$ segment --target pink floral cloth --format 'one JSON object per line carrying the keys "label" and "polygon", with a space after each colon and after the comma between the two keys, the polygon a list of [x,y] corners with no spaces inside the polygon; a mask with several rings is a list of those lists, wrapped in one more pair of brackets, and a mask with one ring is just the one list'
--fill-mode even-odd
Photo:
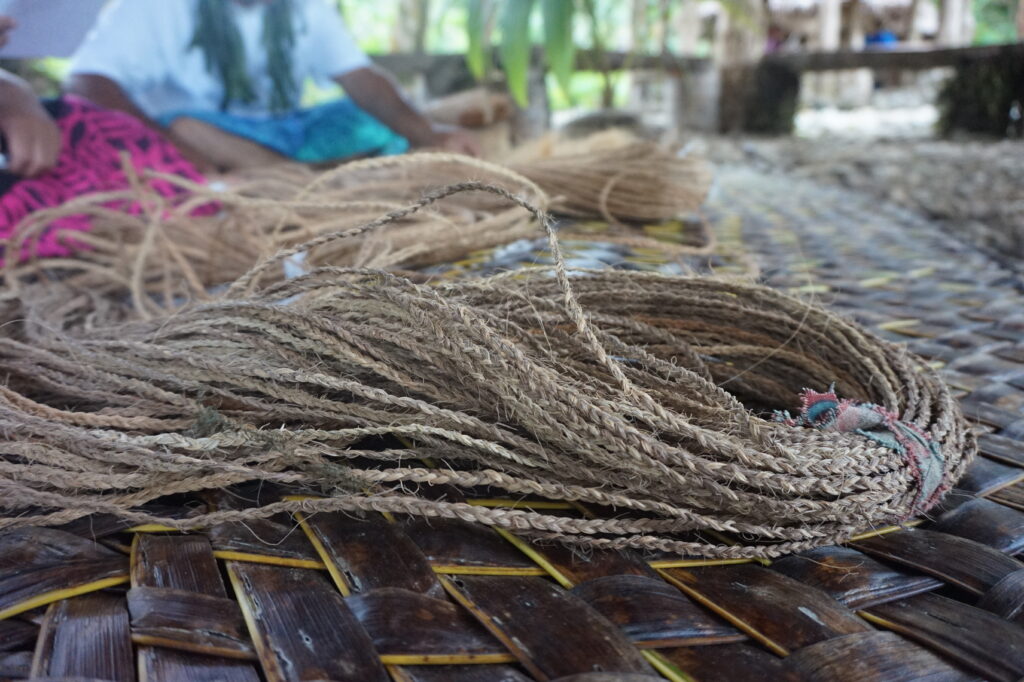
{"label": "pink floral cloth", "polygon": [[[41,209],[59,206],[68,200],[88,193],[123,190],[130,186],[123,168],[121,154],[126,151],[132,165],[140,175],[147,170],[153,170],[201,182],[205,179],[178,151],[173,145],[134,117],[124,113],[102,109],[86,100],[72,96],[65,96],[46,105],[62,132],[62,148],[56,168],[36,178],[19,178],[9,173],[0,173],[0,245],[6,244],[15,233],[18,223],[28,215]],[[55,219],[41,236],[25,245],[21,256],[58,257],[71,255],[82,244],[77,244],[70,233],[91,230],[91,218],[82,214]],[[182,190],[165,181],[155,180],[147,182],[160,195],[171,198],[182,194]],[[106,206],[136,214],[141,211],[139,203],[115,200]],[[208,205],[198,209],[198,213],[208,214],[217,210],[216,206]]]}

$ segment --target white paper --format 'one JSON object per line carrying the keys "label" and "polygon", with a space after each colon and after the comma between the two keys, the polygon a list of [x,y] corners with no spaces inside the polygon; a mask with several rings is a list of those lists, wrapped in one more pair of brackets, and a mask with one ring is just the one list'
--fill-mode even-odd
{"label": "white paper", "polygon": [[0,58],[13,58],[70,57],[83,41],[106,0],[0,0],[0,14],[9,15],[15,19],[17,26],[11,31],[8,44],[0,50]]}

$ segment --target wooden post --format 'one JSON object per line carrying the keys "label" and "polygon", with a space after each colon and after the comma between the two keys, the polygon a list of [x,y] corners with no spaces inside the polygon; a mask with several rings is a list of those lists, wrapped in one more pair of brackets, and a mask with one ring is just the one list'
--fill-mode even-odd
{"label": "wooden post", "polygon": [[670,22],[671,9],[669,0],[659,0],[658,25],[658,36],[660,51],[663,55],[670,52],[669,44],[670,28],[669,22]]}
{"label": "wooden post", "polygon": [[964,45],[969,42],[966,32],[967,24],[967,13],[971,10],[968,0],[942,0],[940,20],[939,41],[942,46],[956,47]]}
{"label": "wooden post", "polygon": [[[767,38],[766,12],[762,0],[744,0],[742,14],[737,18],[726,22],[722,57],[725,64],[749,63],[758,59],[764,55]],[[830,1],[841,2],[841,0],[831,0]]]}
{"label": "wooden post", "polygon": [[701,27],[699,0],[682,0],[681,5],[677,12],[675,32],[676,36],[678,53],[685,56],[695,55],[700,37]]}
{"label": "wooden post", "polygon": [[421,55],[426,54],[426,38],[430,14],[431,0],[419,0],[415,7],[416,11],[414,38],[414,50],[416,54]]}
{"label": "wooden post", "polygon": [[539,137],[548,131],[551,126],[551,111],[544,71],[533,64],[530,69],[528,87],[529,106],[525,109],[521,109],[517,111],[512,123],[512,138],[514,143],[520,143]]}
{"label": "wooden post", "polygon": [[603,57],[605,52],[604,39],[601,33],[598,20],[598,14],[594,0],[583,0],[583,6],[590,20],[591,38],[593,48],[598,55],[603,55],[599,59],[599,71],[601,72],[603,84],[602,103],[602,108],[609,108],[613,105],[614,92],[609,65]]}
{"label": "wooden post", "polygon": [[714,30],[710,55],[712,60],[717,64],[723,64],[727,61],[726,48],[731,19],[729,14],[724,7],[718,6],[716,14],[714,18]]}
{"label": "wooden post", "polygon": [[860,50],[864,49],[866,42],[865,15],[867,12],[862,0],[852,0],[849,12],[848,37],[847,48],[853,50]]}
{"label": "wooden post", "polygon": [[[391,51],[399,53],[410,53],[422,56],[426,51],[426,35],[428,23],[430,0],[402,0],[399,7],[398,20],[395,25],[392,36],[393,47]],[[421,105],[425,102],[427,95],[427,84],[424,74],[418,72],[405,87],[412,95],[414,100]]]}
{"label": "wooden post", "polygon": [[903,36],[906,42],[912,45],[916,44],[920,41],[920,37],[917,26],[917,19],[921,0],[911,0],[903,29]]}
{"label": "wooden post", "polygon": [[729,81],[729,56],[727,52],[727,45],[732,19],[724,7],[720,5],[714,19],[714,31],[711,49],[711,57],[714,67],[715,77],[713,83],[714,88],[713,95],[716,99],[714,128],[714,132],[726,132],[738,128],[738,123],[733,112],[726,85]]}
{"label": "wooden post", "polygon": [[840,48],[842,21],[842,0],[821,0],[819,7],[820,17],[819,34],[820,51],[835,51]]}
{"label": "wooden post", "polygon": [[632,49],[641,52],[646,51],[646,40],[650,33],[650,28],[647,15],[647,4],[646,0],[632,0],[631,19],[631,32],[630,36]]}
{"label": "wooden post", "polygon": [[[842,0],[821,0],[817,8],[817,32],[814,49],[823,52],[831,52],[839,50],[841,46],[842,18]],[[834,102],[838,94],[838,73],[818,73],[806,75],[805,80],[807,94],[812,102],[822,101],[829,102]]]}
{"label": "wooden post", "polygon": [[396,22],[393,26],[391,40],[393,52],[408,53],[413,51],[415,28],[415,18],[416,14],[413,6],[418,0],[401,0]]}
{"label": "wooden post", "polygon": [[[646,43],[650,33],[650,28],[647,18],[647,0],[632,0],[630,45],[633,52],[640,54],[646,52]],[[628,107],[637,110],[645,110],[650,91],[651,74],[644,70],[637,69],[632,71],[628,75],[630,86],[630,93]]]}
{"label": "wooden post", "polygon": [[691,130],[709,133],[719,132],[720,122],[721,72],[717,65],[708,65],[698,69],[681,73],[670,81],[670,119],[676,131]]}
{"label": "wooden post", "polygon": [[[676,74],[669,80],[667,97],[670,109],[669,114],[671,124],[676,131],[693,130],[704,132],[718,132],[719,122],[720,74],[716,63],[714,66]],[[681,56],[692,56],[696,54],[701,31],[701,22],[699,0],[682,0],[677,12],[675,22],[676,50]]]}
{"label": "wooden post", "polygon": [[727,132],[743,129],[752,94],[751,90],[754,86],[756,64],[764,55],[767,36],[767,14],[762,0],[742,0],[743,12],[734,18],[727,15],[724,11],[719,15],[719,19],[725,19],[719,48],[716,52],[721,71],[719,112],[720,116],[720,129]]}
{"label": "wooden post", "polygon": [[[841,106],[848,106],[859,107],[866,106],[870,101],[873,89],[874,75],[870,70],[862,69],[858,69],[839,73],[840,84]],[[853,0],[849,6],[848,27],[848,41],[845,48],[854,51],[860,51],[864,49],[866,42],[865,17],[867,10],[862,0]]]}

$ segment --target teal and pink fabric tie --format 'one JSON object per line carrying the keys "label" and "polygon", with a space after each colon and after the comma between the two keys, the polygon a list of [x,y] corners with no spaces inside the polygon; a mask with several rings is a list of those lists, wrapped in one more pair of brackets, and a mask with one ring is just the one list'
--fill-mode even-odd
{"label": "teal and pink fabric tie", "polygon": [[823,430],[857,434],[904,456],[918,484],[918,493],[914,502],[912,515],[923,513],[935,505],[949,486],[944,481],[944,458],[938,444],[915,425],[899,419],[899,415],[879,405],[837,398],[834,385],[827,392],[821,393],[806,388],[801,396],[802,406],[799,415],[794,417],[788,412],[775,412],[775,420],[794,427],[801,426]]}

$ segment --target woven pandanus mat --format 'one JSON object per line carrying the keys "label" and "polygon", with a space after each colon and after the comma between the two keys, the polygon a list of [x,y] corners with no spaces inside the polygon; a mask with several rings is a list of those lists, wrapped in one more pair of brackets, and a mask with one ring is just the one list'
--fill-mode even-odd
{"label": "woven pandanus mat", "polygon": [[[908,529],[883,529],[841,547],[824,548],[773,562],[705,561],[616,552],[574,555],[562,546],[527,543],[511,535],[460,521],[329,514],[222,525],[202,534],[165,533],[158,527],[127,528],[112,518],[92,517],[60,529],[20,529],[0,537],[0,679],[35,677],[107,680],[511,680],[816,680],[1019,679],[1024,673],[1024,566],[1012,555],[1024,549],[1024,513],[1017,509],[1024,487],[1005,485],[1022,477],[1018,468],[982,458],[936,519]],[[210,505],[222,509],[272,501],[284,491],[236,489],[206,500],[184,499],[157,511],[185,515]],[[554,508],[568,516],[585,515],[586,509],[538,500],[497,500],[480,497],[472,504]]]}
{"label": "woven pandanus mat", "polygon": [[[867,208],[814,187],[742,177],[730,188],[727,174],[724,222],[742,221],[746,246],[758,253],[767,280],[780,288],[808,292],[930,359],[956,390],[979,435],[980,455],[940,508],[902,528],[881,528],[847,543],[773,561],[701,560],[628,552],[574,554],[562,546],[526,542],[510,534],[452,519],[415,519],[392,515],[280,517],[182,534],[155,527],[128,528],[116,519],[94,515],[64,527],[19,529],[0,535],[0,679],[193,680],[603,681],[658,680],[1017,680],[1024,676],[1024,567],[1016,557],[1024,550],[1024,303],[1020,283],[962,246],[944,245],[926,224],[889,214],[863,221]],[[171,517],[270,503],[293,492],[265,487],[229,489],[208,497],[164,499],[153,515]],[[572,517],[586,517],[586,507],[535,499],[499,500],[485,488],[466,498],[457,490],[438,489],[445,500],[536,509]]]}

